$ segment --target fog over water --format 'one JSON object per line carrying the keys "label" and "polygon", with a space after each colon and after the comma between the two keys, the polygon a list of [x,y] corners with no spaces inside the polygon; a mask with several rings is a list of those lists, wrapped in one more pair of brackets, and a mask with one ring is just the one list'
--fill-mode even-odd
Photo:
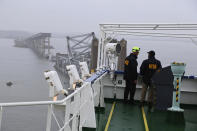
{"label": "fog over water", "polygon": [[[0,67],[0,73],[1,71],[0,80],[0,102],[15,102],[34,101],[38,101],[49,100],[49,88],[46,82],[44,77],[43,72],[47,70],[54,70],[53,63],[51,63],[45,59],[38,57],[31,49],[25,48],[17,48],[13,46],[14,44],[13,40],[9,39],[0,39],[0,60],[1,58]],[[4,108],[2,127],[3,130],[8,131],[26,131],[45,130],[46,121],[47,107],[45,106],[37,106],[31,107],[24,107]],[[7,86],[6,83],[10,81],[14,84],[11,86]],[[68,81],[67,77],[59,76],[67,82]],[[63,86],[65,87],[64,81],[62,81]],[[58,52],[61,51],[61,47],[60,50],[57,50]]]}
{"label": "fog over water", "polygon": [[140,53],[138,57],[139,66],[140,66],[143,60],[148,58],[146,57],[148,56],[147,53],[148,51],[153,50],[156,52],[156,58],[160,60],[163,66],[166,66],[173,62],[183,62],[187,64],[186,69],[185,75],[197,75],[196,64],[197,66],[197,58],[196,60],[197,52],[197,45],[190,40],[192,39],[187,39],[167,38],[157,38],[145,37],[147,38],[141,37],[129,37],[128,40],[128,44],[127,53],[128,55],[131,51],[132,47],[136,45],[140,47],[141,49]]}
{"label": "fog over water", "polygon": [[0,29],[3,30],[22,30],[34,32],[60,32],[64,33],[77,32],[79,33],[84,32],[99,32],[98,24],[103,23],[197,23],[197,16],[196,18],[197,7],[196,9],[197,1],[195,0],[131,0],[115,0],[82,0],[84,1],[74,0],[70,1],[66,0],[0,0],[0,20],[1,18]]}

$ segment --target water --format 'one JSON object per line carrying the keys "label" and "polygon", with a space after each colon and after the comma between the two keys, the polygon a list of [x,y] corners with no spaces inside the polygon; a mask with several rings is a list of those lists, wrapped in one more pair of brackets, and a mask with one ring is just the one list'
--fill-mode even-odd
{"label": "water", "polygon": [[[13,40],[5,39],[0,39],[0,79],[0,102],[13,102],[30,101],[34,101],[49,100],[48,95],[49,91],[48,86],[44,78],[43,72],[47,70],[53,70],[53,64],[49,62],[45,59],[39,58],[31,49],[23,48],[17,48],[13,46],[14,44]],[[9,108],[9,107],[2,109],[4,110],[3,114],[2,131],[41,131],[45,130],[46,122],[47,106],[38,107],[40,106],[33,107],[29,107],[19,107]],[[5,84],[10,81],[14,83],[10,87]],[[63,79],[67,79],[60,77]]]}
{"label": "water", "polygon": [[[0,57],[1,61],[0,68],[1,75],[0,76],[0,85],[1,89],[0,96],[0,101],[2,102],[19,101],[23,99],[24,101],[24,97],[26,97],[26,101],[33,100],[46,100],[48,94],[47,91],[47,85],[44,79],[43,74],[44,71],[52,68],[49,66],[49,62],[43,59],[39,59],[30,49],[22,48],[17,48],[13,47],[13,41],[11,40],[5,40],[5,39],[0,41]],[[13,82],[13,86],[9,87],[5,83],[9,81]]]}

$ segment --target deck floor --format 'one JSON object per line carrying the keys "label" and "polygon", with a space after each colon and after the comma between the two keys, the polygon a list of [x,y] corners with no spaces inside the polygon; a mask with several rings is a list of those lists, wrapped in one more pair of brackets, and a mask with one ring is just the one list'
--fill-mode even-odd
{"label": "deck floor", "polygon": [[[173,121],[169,121],[169,112],[165,111],[158,111],[152,112],[152,113],[147,111],[147,107],[145,106],[144,110],[145,112],[149,130],[150,131],[197,131],[197,108],[195,107],[190,108],[182,107],[185,109],[184,114],[185,122],[183,118],[182,120],[176,118],[176,122],[175,124],[173,119]],[[109,125],[108,131],[145,131],[144,120],[142,114],[142,110],[136,105],[125,104],[121,102],[116,102],[115,108]],[[104,131],[105,129],[106,124],[111,110],[112,104],[111,102],[107,102],[106,105],[105,111],[97,111],[96,113],[97,123],[97,127],[96,131]],[[171,118],[171,113],[170,116]],[[185,124],[182,123],[184,122]]]}

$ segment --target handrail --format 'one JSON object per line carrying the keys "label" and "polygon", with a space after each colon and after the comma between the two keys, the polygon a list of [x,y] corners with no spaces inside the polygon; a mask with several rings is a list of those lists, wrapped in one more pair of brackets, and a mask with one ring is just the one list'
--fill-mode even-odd
{"label": "handrail", "polygon": [[[46,125],[46,131],[51,131],[51,127],[52,117],[53,116],[60,130],[61,129],[73,131],[80,127],[80,130],[83,126],[85,127],[96,128],[96,124],[94,106],[94,101],[96,101],[102,106],[104,106],[103,92],[101,88],[102,88],[102,83],[98,83],[99,89],[92,91],[96,88],[91,88],[92,86],[106,74],[107,74],[107,70],[104,71],[99,72],[101,73],[97,73],[97,77],[91,77],[94,79],[90,79],[84,82],[82,86],[80,88],[76,88],[76,90],[65,98],[61,100],[53,101],[41,101],[21,102],[1,103],[0,104],[0,131],[1,129],[2,116],[3,111],[3,107],[27,106],[46,105],[48,105],[48,109]],[[64,110],[65,114],[64,119],[64,125],[62,126],[59,124],[53,111],[57,107],[54,105],[63,105],[65,109]],[[71,127],[69,124],[71,120],[73,124]],[[73,117],[70,117],[72,113]],[[94,95],[94,93],[96,94],[98,95]],[[79,125],[75,124],[78,123]],[[73,100],[71,99],[74,98]]]}
{"label": "handrail", "polygon": [[85,82],[83,86],[82,84],[82,87],[77,90],[65,98],[61,100],[53,101],[40,101],[26,102],[20,102],[6,103],[0,103],[0,107],[4,107],[19,106],[26,106],[39,105],[43,105],[58,104],[62,104],[66,102],[66,100],[67,100],[74,96],[78,91],[82,90],[82,88],[83,88],[88,84],[86,83]]}
{"label": "handrail", "polygon": [[61,101],[42,101],[28,102],[21,102],[7,103],[0,103],[0,107],[5,107],[20,106],[24,106],[39,105],[45,105],[54,104],[58,104],[62,103],[62,99]]}
{"label": "handrail", "polygon": [[[91,87],[91,82],[84,82],[84,83],[80,88],[76,88],[76,90],[71,94],[65,98],[61,100],[55,101],[42,101],[24,102],[4,103],[0,103],[0,131],[1,129],[2,115],[3,111],[3,107],[25,106],[42,105],[48,105],[48,109],[46,127],[46,131],[51,131],[51,124],[52,116],[53,116],[57,124],[60,129],[76,131],[74,130],[77,129],[78,125],[74,125],[76,124],[75,122],[79,121],[78,117],[79,115],[81,116],[82,114],[82,117],[80,117],[80,126],[86,126],[94,128],[96,127],[96,123],[94,111],[94,102],[92,98],[93,94]],[[65,107],[64,125],[62,128],[59,124],[53,111],[56,108],[52,106],[56,104],[63,104],[64,108]],[[71,121],[74,122],[72,126],[71,127],[67,124]],[[86,110],[84,110],[80,111],[80,108],[86,108]],[[73,117],[70,118],[70,114],[73,114]],[[86,114],[86,113],[91,114],[91,117]],[[74,97],[74,101],[70,100]],[[72,107],[77,107],[75,108],[74,108],[71,110]],[[89,94],[87,95],[83,94],[85,93]],[[87,100],[87,101],[84,100],[88,99]],[[85,102],[85,106],[84,104]]]}

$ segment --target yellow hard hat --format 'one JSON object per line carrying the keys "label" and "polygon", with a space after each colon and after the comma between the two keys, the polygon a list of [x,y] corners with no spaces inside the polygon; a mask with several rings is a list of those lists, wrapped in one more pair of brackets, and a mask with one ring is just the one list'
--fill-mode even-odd
{"label": "yellow hard hat", "polygon": [[139,52],[140,50],[140,48],[136,46],[135,45],[132,49],[132,52]]}

